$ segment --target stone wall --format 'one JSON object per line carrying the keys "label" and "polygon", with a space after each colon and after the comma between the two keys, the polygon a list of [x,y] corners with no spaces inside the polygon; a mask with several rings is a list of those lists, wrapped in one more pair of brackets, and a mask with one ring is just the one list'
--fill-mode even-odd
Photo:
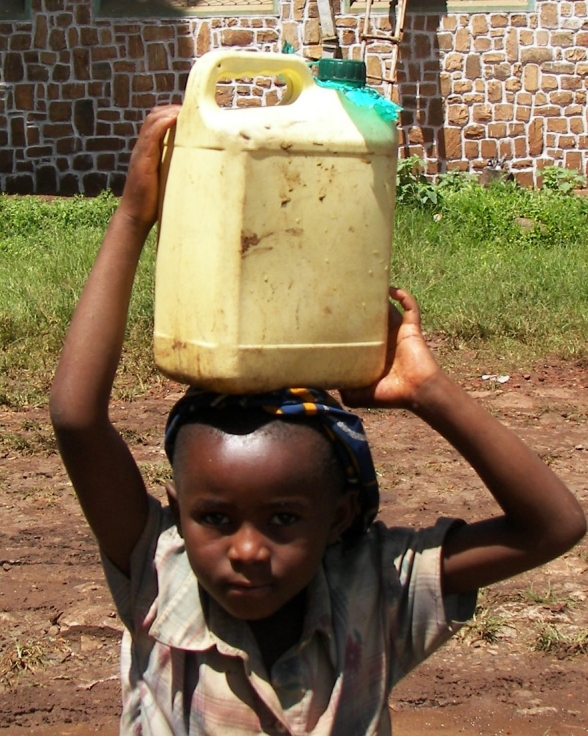
{"label": "stone wall", "polygon": [[536,12],[522,13],[460,14],[434,18],[414,17],[407,36],[399,87],[401,102],[405,108],[403,119],[403,149],[410,153],[425,150],[430,172],[453,168],[479,172],[490,158],[504,159],[522,184],[536,183],[542,166],[555,164],[587,173],[588,148],[586,98],[588,83],[588,33],[587,2],[553,2],[536,2]]}
{"label": "stone wall", "polygon": [[[30,21],[0,22],[0,190],[11,193],[94,194],[107,187],[119,193],[139,125],[152,105],[180,100],[188,72],[195,59],[209,49],[223,46],[278,51],[286,41],[309,58],[321,57],[321,39],[316,0],[281,0],[278,15],[176,19],[95,19],[91,0],[33,0]],[[426,161],[429,173],[454,169],[479,172],[491,158],[502,158],[523,184],[536,183],[543,165],[555,163],[587,173],[588,14],[586,2],[537,0],[534,12],[454,14],[409,14],[399,66],[398,98],[404,109],[401,121],[401,154],[419,153]],[[280,91],[265,79],[223,86],[219,94],[220,104],[244,106],[276,102]],[[346,11],[341,0],[334,0],[337,29],[345,57],[360,58],[360,14]],[[390,56],[390,45],[378,42],[368,46],[367,62],[370,82],[377,86]],[[391,27],[386,14],[374,18],[374,29],[385,30]]]}

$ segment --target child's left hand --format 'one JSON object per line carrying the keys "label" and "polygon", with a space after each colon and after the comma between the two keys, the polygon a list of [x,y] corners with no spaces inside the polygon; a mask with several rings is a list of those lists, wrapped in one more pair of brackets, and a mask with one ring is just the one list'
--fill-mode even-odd
{"label": "child's left hand", "polygon": [[390,297],[402,306],[402,313],[391,302],[389,313],[389,321],[386,360],[384,371],[380,379],[368,387],[341,391],[342,400],[347,405],[353,407],[410,408],[419,401],[419,396],[422,389],[430,379],[442,372],[424,339],[421,328],[420,311],[416,299],[406,290],[390,287]]}
{"label": "child's left hand", "polygon": [[445,594],[475,590],[542,564],[566,551],[582,537],[586,530],[586,523],[582,509],[573,495],[547,465],[507,428],[498,421],[440,369],[423,338],[417,302],[407,291],[391,288],[390,295],[404,309],[402,314],[391,304],[390,311],[386,368],[381,378],[366,388],[342,392],[342,399],[347,405],[386,408],[403,407],[412,411],[449,442],[474,469],[501,507],[503,514],[454,527],[443,543],[442,584]]}

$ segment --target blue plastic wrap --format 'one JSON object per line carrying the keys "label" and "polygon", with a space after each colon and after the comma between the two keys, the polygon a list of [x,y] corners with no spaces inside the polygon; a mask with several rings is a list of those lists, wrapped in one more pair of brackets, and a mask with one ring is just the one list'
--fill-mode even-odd
{"label": "blue plastic wrap", "polygon": [[315,79],[317,84],[324,87],[335,89],[341,92],[352,102],[357,106],[369,109],[374,109],[381,119],[387,122],[396,122],[402,108],[395,103],[387,99],[371,88],[367,87],[356,87],[340,82],[321,80]]}

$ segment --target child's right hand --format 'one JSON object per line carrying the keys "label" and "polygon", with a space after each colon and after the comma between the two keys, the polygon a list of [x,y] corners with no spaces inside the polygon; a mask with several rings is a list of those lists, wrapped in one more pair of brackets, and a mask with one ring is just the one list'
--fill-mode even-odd
{"label": "child's right hand", "polygon": [[148,230],[153,226],[157,218],[159,201],[159,171],[165,134],[175,124],[181,105],[167,105],[153,108],[142,125],[139,136],[132,152],[125,186],[119,208],[120,212]]}
{"label": "child's right hand", "polygon": [[421,328],[420,311],[416,299],[406,290],[390,287],[390,297],[402,306],[402,314],[392,303],[390,305],[387,350],[385,369],[379,380],[364,388],[341,391],[341,396],[344,403],[351,407],[412,408],[418,403],[422,390],[430,380],[442,374],[440,369],[424,339]]}

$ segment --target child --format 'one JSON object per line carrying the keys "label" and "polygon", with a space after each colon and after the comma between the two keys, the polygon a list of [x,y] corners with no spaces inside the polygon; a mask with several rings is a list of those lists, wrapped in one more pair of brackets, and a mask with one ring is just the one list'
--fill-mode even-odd
{"label": "child", "polygon": [[442,372],[422,338],[417,302],[405,290],[390,290],[403,313],[391,306],[387,366],[381,379],[370,387],[341,394],[347,405],[410,409],[446,438],[476,470],[502,509],[502,515],[483,521],[440,520],[433,528],[417,531],[387,527],[372,520],[378,507],[375,473],[360,421],[322,392],[302,389],[248,397],[220,397],[191,389],[170,413],[165,445],[173,467],[174,485],[168,487],[169,509],[151,499],[129,450],[108,419],[109,398],[122,346],[135,268],[145,240],[157,217],[159,161],[163,136],[175,123],[178,106],[157,107],[147,116],[132,156],[125,189],[73,318],[51,392],[50,409],[62,456],[85,514],[99,542],[107,577],[126,629],[122,646],[123,734],[334,734],[338,736],[391,733],[387,699],[393,684],[441,644],[473,613],[477,588],[527,570],[565,552],[585,534],[585,517],[573,496],[547,466]]}

